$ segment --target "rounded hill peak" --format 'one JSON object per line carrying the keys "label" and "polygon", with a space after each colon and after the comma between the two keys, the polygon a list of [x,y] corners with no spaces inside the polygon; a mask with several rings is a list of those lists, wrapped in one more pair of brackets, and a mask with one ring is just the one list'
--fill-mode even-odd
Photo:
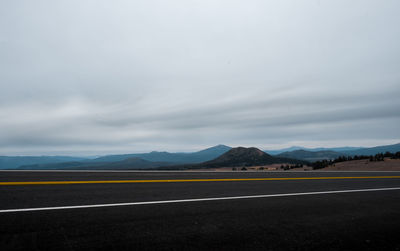
{"label": "rounded hill peak", "polygon": [[254,147],[247,148],[245,147],[235,147],[237,148],[233,148],[226,153],[227,154],[234,156],[267,156],[269,155],[259,149]]}

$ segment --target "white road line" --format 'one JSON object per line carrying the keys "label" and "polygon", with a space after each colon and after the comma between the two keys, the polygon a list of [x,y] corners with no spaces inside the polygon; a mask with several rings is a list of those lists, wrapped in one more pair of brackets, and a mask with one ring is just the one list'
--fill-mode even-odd
{"label": "white road line", "polygon": [[126,206],[143,205],[158,204],[181,203],[192,202],[211,201],[226,200],[249,199],[260,198],[279,197],[298,196],[309,195],[330,194],[347,193],[364,192],[385,191],[396,190],[400,190],[400,187],[393,187],[391,188],[385,188],[363,189],[349,190],[323,191],[313,192],[291,193],[279,194],[257,195],[225,197],[206,198],[188,199],[171,200],[157,201],[136,202],[126,203],[100,204],[87,205],[67,206],[51,207],[33,208],[11,209],[0,210],[0,213],[27,212],[36,211],[63,210],[66,209],[79,209],[90,208],[111,207]]}

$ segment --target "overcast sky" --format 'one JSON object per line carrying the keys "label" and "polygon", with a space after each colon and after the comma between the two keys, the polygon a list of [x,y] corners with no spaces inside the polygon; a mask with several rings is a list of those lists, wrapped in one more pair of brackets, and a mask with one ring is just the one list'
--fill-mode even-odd
{"label": "overcast sky", "polygon": [[77,155],[140,152],[155,150],[178,151],[191,151],[218,144],[254,146],[264,149],[271,149],[297,145],[309,147],[354,146],[372,146],[400,142],[400,1],[396,0],[337,0],[277,1],[189,0],[84,1],[80,0],[51,1],[16,1],[0,1],[0,155],[72,154]]}

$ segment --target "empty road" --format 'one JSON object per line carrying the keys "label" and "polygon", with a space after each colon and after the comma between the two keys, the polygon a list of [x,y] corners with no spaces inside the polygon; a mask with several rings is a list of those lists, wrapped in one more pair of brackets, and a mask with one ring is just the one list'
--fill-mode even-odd
{"label": "empty road", "polygon": [[97,172],[75,171],[0,171],[0,250],[213,250],[329,250],[400,250],[399,232],[400,220],[400,172],[123,172],[101,171]]}

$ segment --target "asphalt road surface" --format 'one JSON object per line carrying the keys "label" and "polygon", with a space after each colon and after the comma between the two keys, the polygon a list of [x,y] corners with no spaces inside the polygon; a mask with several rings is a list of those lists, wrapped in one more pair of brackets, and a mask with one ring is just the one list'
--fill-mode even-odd
{"label": "asphalt road surface", "polygon": [[400,172],[395,172],[110,172],[59,172],[0,171],[0,250],[213,250],[400,250]]}

